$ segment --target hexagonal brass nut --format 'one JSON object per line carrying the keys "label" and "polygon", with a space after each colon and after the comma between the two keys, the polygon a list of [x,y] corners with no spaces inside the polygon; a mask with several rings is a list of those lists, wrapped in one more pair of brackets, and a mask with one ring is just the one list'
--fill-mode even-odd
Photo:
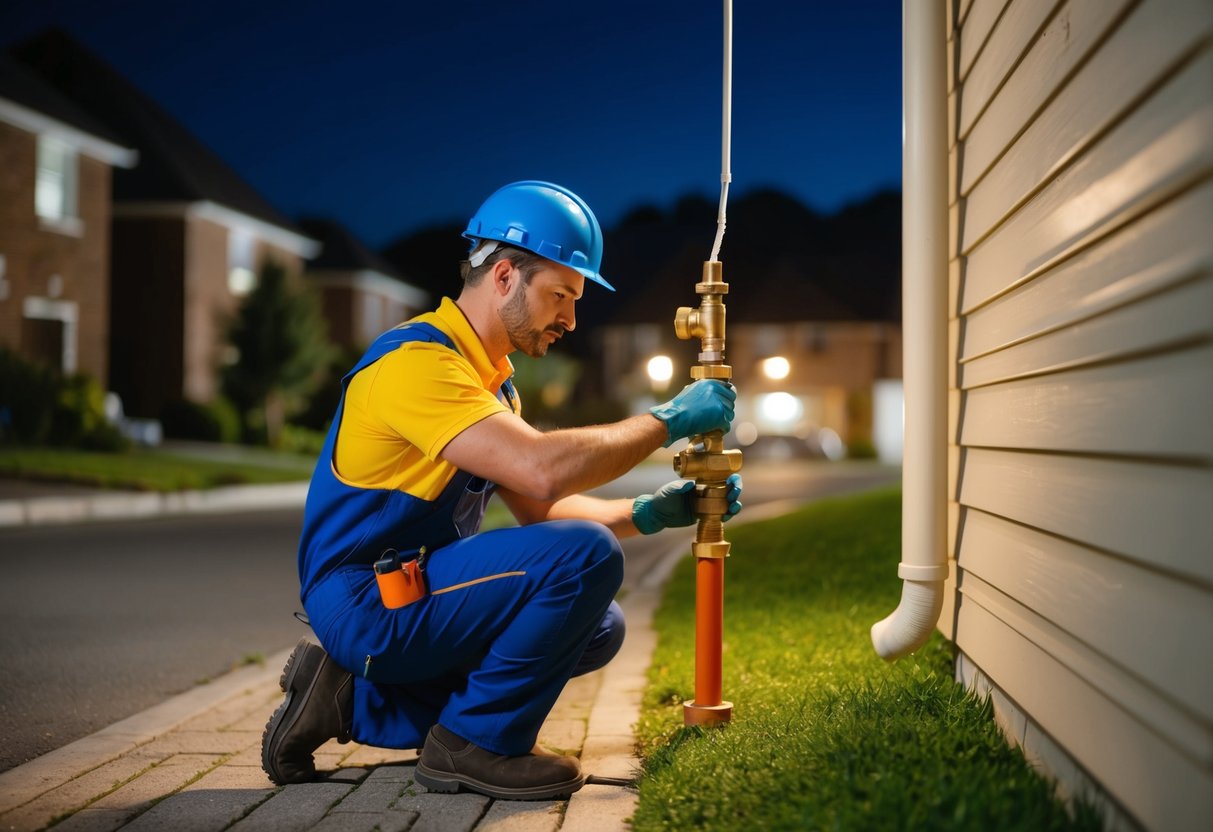
{"label": "hexagonal brass nut", "polygon": [[731,545],[729,541],[705,542],[692,542],[692,554],[697,558],[723,558],[728,557]]}

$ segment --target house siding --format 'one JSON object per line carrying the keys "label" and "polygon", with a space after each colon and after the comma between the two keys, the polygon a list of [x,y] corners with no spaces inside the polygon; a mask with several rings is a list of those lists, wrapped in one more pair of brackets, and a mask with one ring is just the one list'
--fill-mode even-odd
{"label": "house siding", "polygon": [[183,375],[180,388],[183,397],[196,402],[210,402],[219,394],[219,369],[221,362],[221,351],[226,343],[226,329],[240,301],[229,290],[228,228],[206,220],[191,218],[186,223],[184,288]]}
{"label": "house siding", "polygon": [[1205,0],[955,0],[949,6],[949,309],[949,555],[954,566],[941,626],[962,651],[957,675],[993,695],[999,725],[1074,796],[1094,787],[1116,824],[1161,829],[1213,828],[1213,524],[1213,107],[1213,6]]}

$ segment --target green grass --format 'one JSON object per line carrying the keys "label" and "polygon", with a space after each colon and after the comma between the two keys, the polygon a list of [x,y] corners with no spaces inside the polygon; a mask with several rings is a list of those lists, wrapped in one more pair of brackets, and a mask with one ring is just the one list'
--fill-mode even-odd
{"label": "green grass", "polygon": [[899,491],[886,490],[857,497],[828,501],[779,519],[730,529],[733,550],[726,572],[724,696],[735,703],[732,723],[720,731],[682,728],[682,702],[693,698],[693,561],[688,557],[674,574],[654,624],[660,635],[637,734],[645,764],[634,823],[637,830],[736,830],[1099,829],[1098,817],[1084,805],[1073,820],[1053,797],[1051,785],[1033,771],[1018,750],[1010,747],[994,724],[989,702],[977,700],[952,680],[952,647],[937,635],[914,655],[890,665],[876,656],[868,636],[870,625],[895,609],[899,596]]}
{"label": "green grass", "polygon": [[0,449],[0,475],[46,482],[58,482],[104,488],[163,492],[211,488],[226,485],[271,483],[305,480],[310,476],[313,461],[303,457],[294,457],[295,463],[289,465],[234,461],[220,461],[153,451],[138,450],[122,453],[104,453],[44,448],[12,449]]}

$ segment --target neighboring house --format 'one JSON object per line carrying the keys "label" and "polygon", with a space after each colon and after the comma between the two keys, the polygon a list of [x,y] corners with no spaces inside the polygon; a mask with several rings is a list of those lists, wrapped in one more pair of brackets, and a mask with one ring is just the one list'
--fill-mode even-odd
{"label": "neighboring house", "polygon": [[[763,274],[725,259],[723,273],[732,290],[725,298],[727,317],[727,357],[739,389],[732,440],[744,448],[758,441],[755,450],[779,454],[822,453],[836,458],[847,446],[872,441],[877,383],[891,382],[898,391],[901,372],[901,329],[896,317],[896,297],[874,309],[860,297],[839,300],[822,289],[814,279],[813,259],[784,263]],[[674,331],[674,313],[678,306],[698,306],[699,299],[694,290],[703,266],[685,258],[676,267],[665,269],[636,301],[623,304],[610,323],[596,327],[589,335],[598,346],[606,395],[629,403],[636,412],[690,383],[689,369],[697,360],[698,341],[677,341]],[[649,360],[664,355],[671,359],[672,378],[657,381],[649,377]],[[892,400],[900,427],[900,397]],[[862,269],[862,258],[856,257],[856,266]]]}
{"label": "neighboring house", "polygon": [[319,247],[268,205],[262,197],[175,120],[97,56],[62,32],[50,31],[14,48],[15,56],[86,113],[140,153],[137,167],[116,172],[113,181],[113,227],[111,268],[109,386],[122,396],[128,415],[157,417],[165,404],[183,398],[206,403],[218,393],[220,366],[233,358],[226,348],[225,328],[243,296],[253,287],[261,262],[272,257],[294,273],[300,273],[303,259],[316,256]]}
{"label": "neighboring house", "polygon": [[108,377],[109,331],[111,167],[131,168],[137,155],[121,138],[82,111],[13,59],[0,53],[0,343],[27,358],[67,373],[83,371],[105,385]]}
{"label": "neighboring house", "polygon": [[425,292],[406,282],[393,267],[380,256],[367,248],[342,225],[333,220],[311,218],[301,220],[299,225],[309,237],[322,243],[322,253],[305,265],[306,282],[319,292],[330,339],[336,344],[358,350],[365,348],[381,333],[427,309],[429,298]]}
{"label": "neighboring house", "polygon": [[991,693],[1002,730],[1074,794],[1103,793],[1113,810],[1109,826],[1175,830],[1213,829],[1213,4],[1205,0],[950,0],[948,7],[948,124],[950,212],[950,385],[948,545],[951,575],[940,627],[960,649],[958,676]]}

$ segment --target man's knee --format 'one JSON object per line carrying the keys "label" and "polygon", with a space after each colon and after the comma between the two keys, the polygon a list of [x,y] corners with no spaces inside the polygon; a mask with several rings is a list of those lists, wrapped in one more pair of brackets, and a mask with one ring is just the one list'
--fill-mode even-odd
{"label": "man's knee", "polygon": [[612,596],[622,582],[624,563],[622,547],[613,532],[603,524],[591,521],[577,520],[575,521],[557,521],[566,526],[561,532],[568,535],[570,547],[581,560],[581,567],[586,570],[594,570],[599,580],[613,584]]}
{"label": "man's knee", "polygon": [[597,630],[576,665],[573,675],[577,676],[600,669],[612,660],[622,647],[626,632],[626,624],[623,612],[617,602],[612,601],[607,610]]}

